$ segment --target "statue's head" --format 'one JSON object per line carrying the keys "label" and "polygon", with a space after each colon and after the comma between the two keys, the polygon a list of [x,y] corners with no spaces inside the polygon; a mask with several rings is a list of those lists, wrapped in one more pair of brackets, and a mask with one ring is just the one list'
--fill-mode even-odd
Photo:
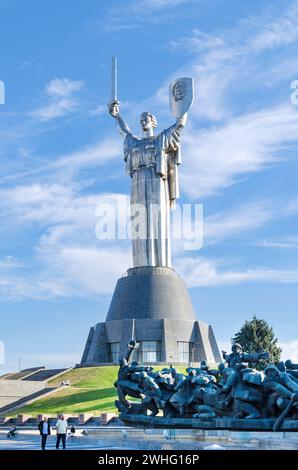
{"label": "statue's head", "polygon": [[232,345],[232,352],[235,353],[240,353],[242,352],[242,348],[240,344],[236,343]]}
{"label": "statue's head", "polygon": [[289,369],[292,369],[293,368],[293,364],[291,360],[289,359],[285,361],[285,367]]}
{"label": "statue's head", "polygon": [[226,366],[225,363],[221,362],[223,363],[221,363],[218,365],[218,369],[220,373],[224,370]]}
{"label": "statue's head", "polygon": [[204,359],[202,362],[201,360],[200,366],[202,370],[208,370],[209,368],[206,361]]}
{"label": "statue's head", "polygon": [[264,375],[271,379],[276,380],[281,376],[281,372],[279,371],[277,367],[272,364],[269,364],[265,369],[264,373],[266,374]]}
{"label": "statue's head", "polygon": [[143,112],[140,118],[140,123],[143,130],[144,131],[148,131],[156,127],[157,127],[157,120],[155,116],[152,113],[148,112]]}

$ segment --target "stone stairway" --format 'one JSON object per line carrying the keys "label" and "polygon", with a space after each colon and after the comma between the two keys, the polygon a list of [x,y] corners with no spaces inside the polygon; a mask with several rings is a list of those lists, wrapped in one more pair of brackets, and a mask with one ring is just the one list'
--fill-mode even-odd
{"label": "stone stairway", "polygon": [[65,369],[46,369],[40,370],[34,373],[29,376],[23,378],[22,380],[31,381],[46,381],[53,378],[58,375],[59,375],[68,370],[69,369],[63,368]]}
{"label": "stone stairway", "polygon": [[20,407],[33,400],[38,399],[44,395],[56,389],[55,387],[47,387],[32,394],[21,398],[1,408],[0,409],[0,415],[4,415],[13,410]]}
{"label": "stone stairway", "polygon": [[40,368],[22,370],[22,371],[16,373],[8,374],[4,377],[2,377],[2,379],[17,380],[22,380],[30,376],[40,370],[44,369],[44,367],[40,367]]}

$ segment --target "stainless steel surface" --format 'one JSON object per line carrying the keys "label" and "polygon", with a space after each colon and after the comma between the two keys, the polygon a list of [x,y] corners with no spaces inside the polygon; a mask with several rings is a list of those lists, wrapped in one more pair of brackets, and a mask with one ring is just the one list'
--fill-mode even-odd
{"label": "stainless steel surface", "polygon": [[170,83],[169,88],[169,99],[171,112],[174,117],[178,118],[184,115],[188,111],[191,106],[193,102],[194,92],[194,82],[192,78],[179,78]]}
{"label": "stainless steel surface", "polygon": [[148,112],[142,113],[140,120],[143,136],[139,137],[132,134],[129,127],[120,114],[116,93],[116,64],[113,60],[112,100],[109,106],[109,112],[116,120],[121,134],[125,136],[124,143],[124,158],[126,165],[126,172],[131,178],[131,195],[130,199],[131,211],[131,229],[133,260],[133,266],[158,266],[171,267],[170,216],[170,209],[175,207],[175,202],[179,195],[178,167],[181,163],[180,146],[180,137],[187,120],[187,113],[183,110],[188,110],[192,103],[193,95],[193,79],[185,78],[175,80],[170,87],[171,93],[170,102],[176,100],[176,104],[172,104],[172,110],[177,118],[176,123],[155,136],[154,129],[157,125],[156,117]]}
{"label": "stainless steel surface", "polygon": [[111,98],[111,102],[117,102],[117,59],[118,58],[114,57],[112,59],[112,71],[111,75],[112,79]]}

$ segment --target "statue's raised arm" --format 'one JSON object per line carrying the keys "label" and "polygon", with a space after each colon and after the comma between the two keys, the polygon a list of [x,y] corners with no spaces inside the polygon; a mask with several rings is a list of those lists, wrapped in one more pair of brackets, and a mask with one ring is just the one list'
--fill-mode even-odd
{"label": "statue's raised arm", "polygon": [[121,133],[127,135],[127,134],[131,134],[129,127],[125,121],[120,114],[119,109],[119,101],[112,101],[109,105],[109,112],[111,116],[117,120],[117,124]]}
{"label": "statue's raised arm", "polygon": [[118,128],[119,126],[120,133],[126,135],[131,134],[130,130],[127,124],[121,116],[119,110],[119,102],[117,96],[117,58],[113,56],[112,60],[111,79],[111,100],[108,106],[110,115],[117,120]]}
{"label": "statue's raised arm", "polygon": [[185,112],[182,116],[178,117],[176,121],[176,126],[178,130],[182,130],[185,126],[187,121],[187,112]]}

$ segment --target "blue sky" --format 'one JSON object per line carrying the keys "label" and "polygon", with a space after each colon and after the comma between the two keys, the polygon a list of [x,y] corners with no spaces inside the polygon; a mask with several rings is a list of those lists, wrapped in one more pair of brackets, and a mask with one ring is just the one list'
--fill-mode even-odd
{"label": "blue sky", "polygon": [[184,135],[180,175],[182,193],[180,202],[204,204],[204,247],[197,251],[184,251],[178,243],[174,248],[174,266],[187,282],[198,318],[212,324],[220,345],[226,345],[245,320],[255,314],[272,324],[287,357],[298,360],[298,258],[298,210],[297,177],[298,106],[291,103],[291,82],[298,79],[298,3],[290,1],[183,0],[79,1],[0,0],[0,78],[6,86],[6,103],[0,106],[0,313],[0,338],[6,345],[6,363],[2,370],[17,369],[20,356],[24,368],[32,365],[65,366],[79,361],[90,326],[105,318],[116,280],[131,264],[130,244],[126,241],[101,241],[95,238],[95,210],[99,202],[123,199],[129,194],[129,178],[125,176],[120,137],[105,108],[110,96],[110,67],[112,54],[118,57],[120,107],[123,115],[137,134],[139,114],[148,109],[158,117],[159,130],[172,124],[167,95],[169,80],[181,76],[192,76],[195,80],[195,100]]}

